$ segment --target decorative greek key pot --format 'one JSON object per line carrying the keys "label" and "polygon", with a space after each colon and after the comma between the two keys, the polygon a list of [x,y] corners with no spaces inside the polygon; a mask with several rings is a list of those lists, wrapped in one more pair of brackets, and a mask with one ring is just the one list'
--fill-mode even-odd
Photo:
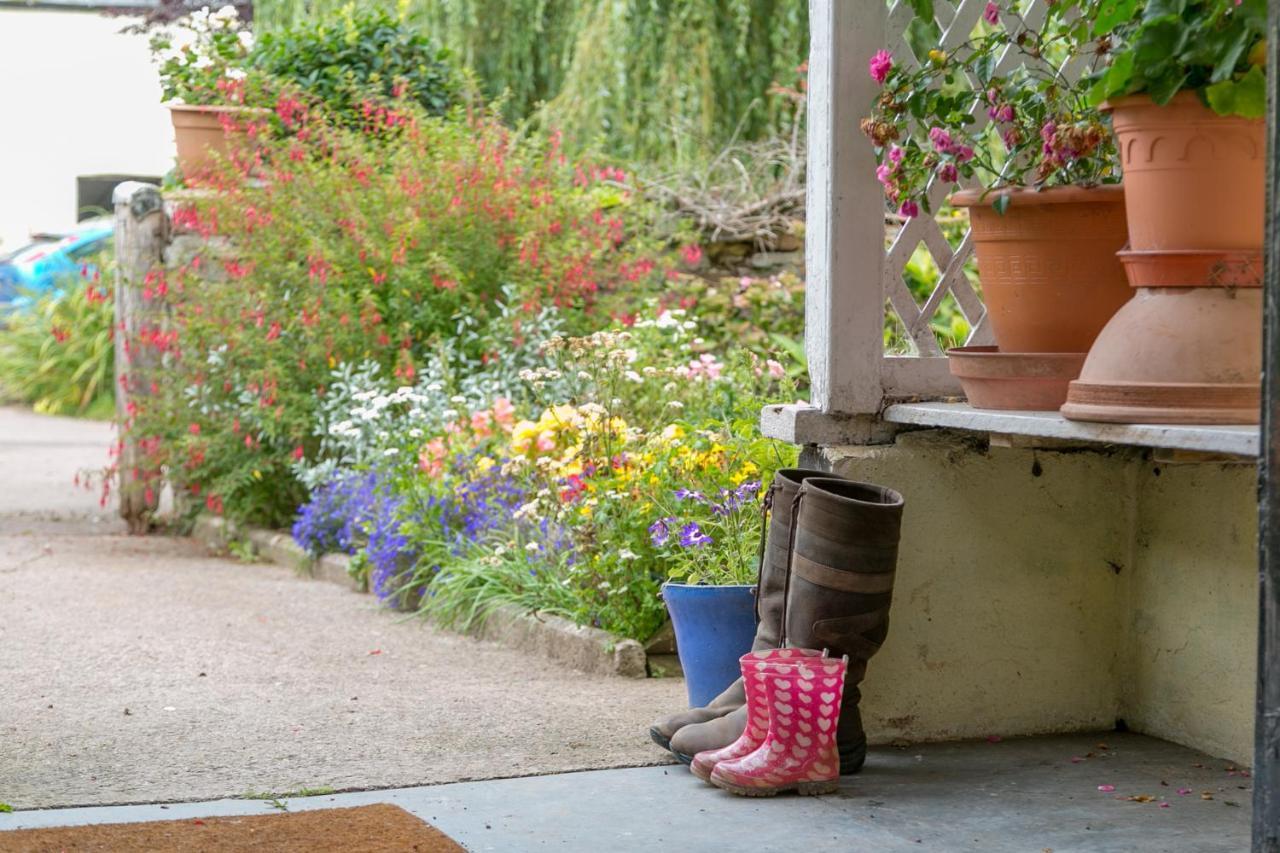
{"label": "decorative greek key pot", "polygon": [[1109,103],[1125,176],[1125,197],[1130,247],[1119,255],[1136,294],[1107,325],[1090,351],[1078,380],[1072,383],[1061,414],[1072,419],[1132,423],[1257,423],[1260,403],[1262,250],[1265,194],[1265,121],[1218,115],[1202,104],[1195,92],[1182,92],[1163,107],[1145,96],[1129,96]]}

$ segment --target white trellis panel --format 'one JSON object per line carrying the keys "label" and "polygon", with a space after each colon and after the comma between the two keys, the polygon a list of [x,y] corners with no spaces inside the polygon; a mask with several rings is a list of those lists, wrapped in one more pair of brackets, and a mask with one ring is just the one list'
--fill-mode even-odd
{"label": "white trellis panel", "polygon": [[[935,218],[925,215],[886,227],[884,192],[874,177],[875,159],[871,143],[858,131],[859,120],[868,113],[879,88],[867,73],[870,57],[882,47],[891,50],[895,63],[917,65],[903,35],[914,13],[903,0],[810,0],[809,135],[806,319],[806,345],[812,389],[810,406],[825,413],[878,414],[887,401],[959,395],[930,324],[949,296],[970,323],[969,345],[992,343],[984,305],[963,270],[973,251],[969,234],[953,249]],[[942,34],[939,46],[948,51],[963,46],[981,17],[988,0],[935,0],[935,16]],[[922,243],[941,272],[937,284],[921,305],[909,291],[902,271]],[[899,317],[915,355],[886,355],[883,333],[887,304]],[[1018,3],[1028,26],[1039,27],[1048,11],[1045,0]],[[951,188],[935,181],[926,189],[932,206],[937,211]],[[1010,51],[998,59],[997,73],[1010,71],[1023,58]],[[1003,0],[1002,23],[1010,29],[1020,25]],[[989,120],[981,104],[972,109],[980,127]]]}

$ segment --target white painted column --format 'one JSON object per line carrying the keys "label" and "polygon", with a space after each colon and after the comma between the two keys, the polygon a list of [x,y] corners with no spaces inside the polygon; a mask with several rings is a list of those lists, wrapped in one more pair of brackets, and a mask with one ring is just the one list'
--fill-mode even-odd
{"label": "white painted column", "polygon": [[882,399],[884,223],[883,193],[876,179],[873,146],[859,130],[859,120],[867,114],[879,89],[868,73],[869,59],[885,44],[886,12],[885,0],[810,0],[810,45],[808,103],[808,150],[806,236],[806,346],[811,384],[810,405],[823,413],[872,414],[879,411]]}

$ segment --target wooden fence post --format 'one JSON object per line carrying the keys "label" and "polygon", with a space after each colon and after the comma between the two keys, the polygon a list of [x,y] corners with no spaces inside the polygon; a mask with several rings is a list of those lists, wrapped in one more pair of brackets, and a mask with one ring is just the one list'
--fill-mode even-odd
{"label": "wooden fence post", "polygon": [[120,512],[132,533],[144,532],[158,503],[158,473],[147,469],[145,460],[130,429],[137,400],[149,393],[158,361],[154,352],[140,345],[140,331],[158,321],[154,306],[142,297],[150,274],[163,268],[163,255],[169,239],[169,222],[158,186],[138,182],[125,182],[116,186],[113,195],[116,263],[114,337],[116,407],[118,435],[118,500]]}

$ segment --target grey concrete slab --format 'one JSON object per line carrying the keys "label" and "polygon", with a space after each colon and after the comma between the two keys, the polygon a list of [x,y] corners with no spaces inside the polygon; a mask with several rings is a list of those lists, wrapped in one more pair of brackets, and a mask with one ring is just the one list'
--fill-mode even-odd
{"label": "grey concrete slab", "polygon": [[[741,799],[709,787],[675,766],[601,771],[288,799],[291,810],[390,802],[412,811],[474,851],[722,851],[949,851],[1089,853],[1231,853],[1248,849],[1251,781],[1228,763],[1182,747],[1137,735],[1108,733],[873,750],[866,771],[845,781],[837,795],[819,798],[784,796],[769,800]],[[263,813],[271,808],[259,800],[221,800],[211,802],[17,812],[0,816],[0,829]],[[1150,796],[1151,803],[1127,799]]]}

